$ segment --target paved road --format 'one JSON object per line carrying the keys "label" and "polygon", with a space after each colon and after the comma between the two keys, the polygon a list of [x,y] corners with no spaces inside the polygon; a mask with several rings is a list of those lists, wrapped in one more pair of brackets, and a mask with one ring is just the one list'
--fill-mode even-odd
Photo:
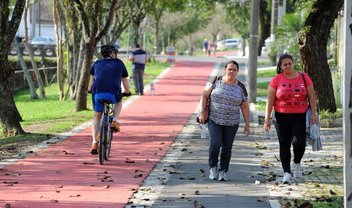
{"label": "paved road", "polygon": [[[259,165],[254,161],[249,162],[245,159],[253,157],[251,139],[239,135],[240,147],[235,145],[234,158],[231,168],[230,181],[223,183],[208,180],[207,153],[207,140],[199,140],[196,125],[191,117],[197,106],[201,91],[210,74],[214,75],[221,72],[226,58],[207,57],[199,62],[199,58],[183,56],[179,57],[175,65],[165,72],[156,84],[156,95],[145,94],[146,96],[132,98],[124,109],[121,117],[122,131],[114,141],[111,160],[107,162],[105,166],[100,166],[96,157],[89,155],[91,129],[85,124],[83,130],[70,136],[54,145],[39,150],[21,160],[9,165],[3,166],[0,170],[0,188],[7,191],[0,193],[0,207],[8,203],[12,207],[124,207],[128,200],[148,175],[160,159],[167,154],[169,147],[179,143],[173,143],[182,130],[191,129],[187,144],[184,149],[170,148],[171,154],[182,154],[169,181],[164,180],[168,188],[156,201],[156,207],[165,205],[164,198],[174,198],[175,194],[184,201],[182,207],[188,207],[189,195],[196,195],[198,199],[193,202],[207,204],[207,207],[222,207],[226,204],[236,203],[240,206],[252,206],[259,202],[258,206],[267,207],[264,199],[257,199],[268,195],[261,185],[254,185],[255,178],[249,178],[251,172],[255,171]],[[239,59],[241,69],[244,69],[245,59]],[[171,201],[171,205],[180,206],[179,201]],[[245,71],[241,70],[240,77],[243,81]],[[214,67],[221,70],[213,72]],[[162,162],[162,166],[169,163]]]}

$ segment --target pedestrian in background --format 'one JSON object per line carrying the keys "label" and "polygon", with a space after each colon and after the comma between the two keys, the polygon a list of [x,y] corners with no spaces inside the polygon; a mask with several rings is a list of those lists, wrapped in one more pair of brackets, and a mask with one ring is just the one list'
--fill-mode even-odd
{"label": "pedestrian in background", "polygon": [[[288,54],[284,54],[280,56],[277,67],[277,75],[271,79],[268,89],[268,99],[266,107],[264,127],[265,131],[270,131],[270,119],[273,106],[275,113],[275,117],[277,124],[276,129],[279,141],[280,149],[280,159],[284,173],[282,183],[291,183],[292,175],[296,178],[302,177],[302,175],[300,162],[305,152],[306,140],[306,112],[309,104],[312,110],[312,114],[310,118],[311,123],[317,123],[316,99],[315,98],[313,84],[309,76],[305,73],[300,73],[294,70],[293,58]],[[294,156],[291,173],[291,145],[292,143]]]}
{"label": "pedestrian in background", "polygon": [[[209,178],[213,180],[225,181],[228,180],[227,175],[229,168],[233,144],[240,122],[240,110],[242,112],[245,123],[244,134],[249,135],[249,124],[250,120],[249,115],[249,106],[247,100],[247,92],[243,84],[236,79],[239,71],[239,66],[237,62],[231,59],[225,66],[224,76],[219,77],[218,76],[214,82],[208,82],[203,92],[201,99],[201,106],[199,116],[199,123],[205,123],[208,119],[208,127],[210,140],[209,141],[209,157],[208,159],[210,171]],[[206,104],[208,99],[210,99],[209,110],[209,120],[207,113],[207,106]],[[219,159],[220,154],[220,167],[218,167]]]}
{"label": "pedestrian in background", "polygon": [[208,56],[206,55],[210,56],[209,43],[207,39],[205,39],[203,45],[205,53],[205,56]]}
{"label": "pedestrian in background", "polygon": [[132,63],[132,68],[133,80],[135,88],[135,91],[136,95],[144,95],[144,76],[145,66],[147,62],[147,52],[142,49],[141,49],[139,44],[136,44],[135,46],[136,48],[132,53],[130,60]]}

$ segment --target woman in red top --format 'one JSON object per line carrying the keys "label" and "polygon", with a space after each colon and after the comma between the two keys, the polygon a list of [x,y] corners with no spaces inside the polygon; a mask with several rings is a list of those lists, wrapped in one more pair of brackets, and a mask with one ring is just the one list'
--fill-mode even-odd
{"label": "woman in red top", "polygon": [[[300,165],[300,163],[305,151],[306,141],[306,116],[305,114],[308,108],[308,98],[309,100],[309,104],[312,109],[312,115],[310,119],[311,123],[317,123],[316,102],[314,91],[313,84],[310,78],[307,74],[298,72],[294,70],[293,59],[289,54],[284,54],[280,56],[277,68],[277,74],[271,81],[268,88],[268,100],[266,106],[265,120],[264,127],[265,131],[270,131],[270,115],[274,106],[275,116],[277,123],[277,128],[276,128],[280,146],[280,158],[284,173],[282,183],[289,183],[292,177],[292,175],[297,178],[302,176]],[[292,174],[290,165],[291,159],[291,143],[293,146],[293,152],[294,156],[292,168]]]}

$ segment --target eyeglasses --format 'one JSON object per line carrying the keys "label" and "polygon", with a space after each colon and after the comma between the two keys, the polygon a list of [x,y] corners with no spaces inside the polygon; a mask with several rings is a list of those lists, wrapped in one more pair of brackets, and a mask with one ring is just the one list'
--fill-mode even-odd
{"label": "eyeglasses", "polygon": [[234,71],[235,72],[240,71],[238,69],[234,68],[229,68],[226,70],[230,71]]}

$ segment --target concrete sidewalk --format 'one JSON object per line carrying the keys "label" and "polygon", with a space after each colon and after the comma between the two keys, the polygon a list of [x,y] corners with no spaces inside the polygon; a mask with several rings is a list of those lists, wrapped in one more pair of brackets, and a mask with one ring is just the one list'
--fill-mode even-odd
{"label": "concrete sidewalk", "polygon": [[[195,113],[170,149],[166,157],[157,165],[144,183],[134,195],[130,201],[128,207],[214,207],[234,207],[238,208],[253,207],[270,207],[269,200],[269,193],[266,188],[265,184],[261,183],[264,179],[263,175],[257,174],[261,172],[261,158],[260,149],[256,148],[256,143],[257,137],[251,136],[247,137],[242,134],[243,126],[241,125],[234,143],[228,177],[229,181],[223,182],[211,180],[208,177],[209,172],[208,165],[208,139],[201,139],[198,125],[195,121]],[[252,133],[256,128],[251,128]]]}

